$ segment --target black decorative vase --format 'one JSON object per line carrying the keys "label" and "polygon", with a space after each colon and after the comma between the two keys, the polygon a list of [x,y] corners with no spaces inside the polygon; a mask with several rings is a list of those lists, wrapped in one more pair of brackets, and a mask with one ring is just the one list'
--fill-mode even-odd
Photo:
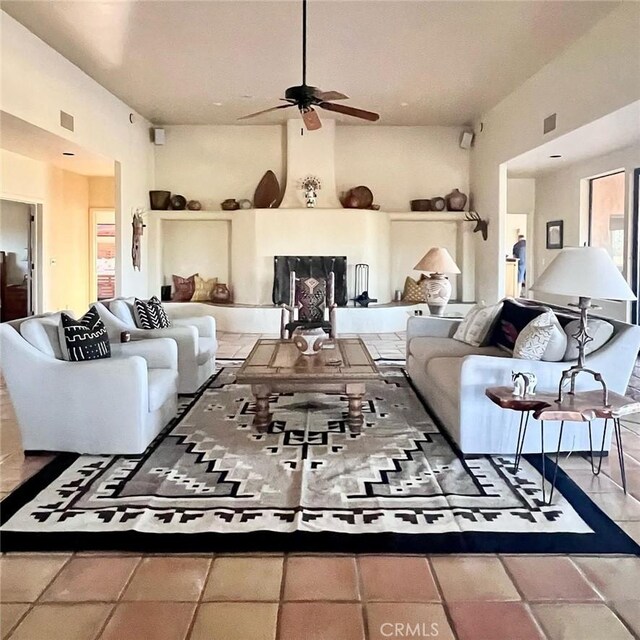
{"label": "black decorative vase", "polygon": [[168,210],[170,204],[171,192],[167,191],[157,190],[149,191],[150,201],[150,206],[152,210]]}

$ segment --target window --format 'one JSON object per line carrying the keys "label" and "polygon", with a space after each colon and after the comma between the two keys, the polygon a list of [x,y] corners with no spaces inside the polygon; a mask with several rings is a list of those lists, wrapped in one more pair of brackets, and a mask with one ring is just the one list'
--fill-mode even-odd
{"label": "window", "polygon": [[618,268],[623,272],[624,266],[625,232],[625,174],[623,170],[615,173],[591,179],[590,184],[589,225],[589,245],[603,247],[609,252]]}

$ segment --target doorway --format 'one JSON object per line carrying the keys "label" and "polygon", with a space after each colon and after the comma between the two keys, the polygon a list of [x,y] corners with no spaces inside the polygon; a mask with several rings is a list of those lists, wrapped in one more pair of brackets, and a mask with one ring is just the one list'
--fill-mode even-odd
{"label": "doorway", "polygon": [[0,321],[4,322],[33,315],[35,306],[34,293],[36,210],[35,205],[1,198],[0,203]]}
{"label": "doorway", "polygon": [[115,213],[114,209],[104,209],[90,208],[90,269],[91,285],[90,290],[91,300],[103,300],[115,297],[116,267],[116,244]]}
{"label": "doorway", "polygon": [[631,287],[636,297],[632,304],[631,312],[633,324],[640,325],[640,304],[637,299],[640,298],[640,168],[636,168],[633,172],[633,197],[631,213],[631,270],[630,279]]}

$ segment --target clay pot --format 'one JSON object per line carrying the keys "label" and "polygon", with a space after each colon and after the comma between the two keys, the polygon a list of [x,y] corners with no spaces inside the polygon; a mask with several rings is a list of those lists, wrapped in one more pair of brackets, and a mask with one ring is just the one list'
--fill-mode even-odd
{"label": "clay pot", "polygon": [[186,207],[187,201],[185,197],[181,195],[173,195],[170,200],[172,210],[184,210]]}
{"label": "clay pot", "polygon": [[152,210],[168,210],[170,204],[171,192],[167,191],[157,190],[149,191],[150,202],[150,206]]}
{"label": "clay pot", "polygon": [[463,211],[465,206],[467,202],[467,195],[461,192],[457,188],[452,190],[445,198],[447,206],[447,210],[452,211]]}
{"label": "clay pot", "polygon": [[237,210],[240,208],[240,204],[234,199],[225,199],[221,204],[222,211],[223,210],[228,211]]}
{"label": "clay pot", "polygon": [[441,197],[431,198],[431,209],[434,211],[444,211],[445,209],[446,203],[444,198]]}
{"label": "clay pot", "polygon": [[420,211],[425,212],[431,210],[431,199],[417,199],[410,201],[410,205],[411,211],[419,212]]}
{"label": "clay pot", "polygon": [[198,211],[202,209],[202,205],[199,201],[195,200],[190,200],[187,204],[187,209],[193,211]]}

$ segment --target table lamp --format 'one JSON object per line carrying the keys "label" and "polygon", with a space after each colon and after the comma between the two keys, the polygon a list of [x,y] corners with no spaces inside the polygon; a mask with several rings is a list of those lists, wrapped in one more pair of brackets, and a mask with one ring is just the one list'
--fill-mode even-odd
{"label": "table lamp", "polygon": [[445,308],[451,296],[452,287],[450,282],[444,274],[461,274],[460,270],[446,249],[441,247],[433,247],[426,254],[417,264],[413,269],[417,271],[429,272],[431,274],[427,277],[426,288],[426,292],[427,302],[431,315],[438,316],[444,315]]}
{"label": "table lamp", "polygon": [[558,402],[562,402],[564,380],[570,380],[570,394],[575,394],[575,379],[581,372],[590,373],[603,387],[603,405],[608,407],[608,391],[601,374],[585,367],[585,347],[592,339],[588,333],[588,310],[598,308],[590,303],[593,298],[621,301],[635,300],[635,296],[607,251],[602,247],[584,247],[564,248],[545,270],[532,287],[533,290],[564,296],[578,297],[578,304],[570,303],[570,306],[577,306],[580,311],[580,321],[578,331],[573,335],[578,345],[578,363],[562,373],[559,387]]}

